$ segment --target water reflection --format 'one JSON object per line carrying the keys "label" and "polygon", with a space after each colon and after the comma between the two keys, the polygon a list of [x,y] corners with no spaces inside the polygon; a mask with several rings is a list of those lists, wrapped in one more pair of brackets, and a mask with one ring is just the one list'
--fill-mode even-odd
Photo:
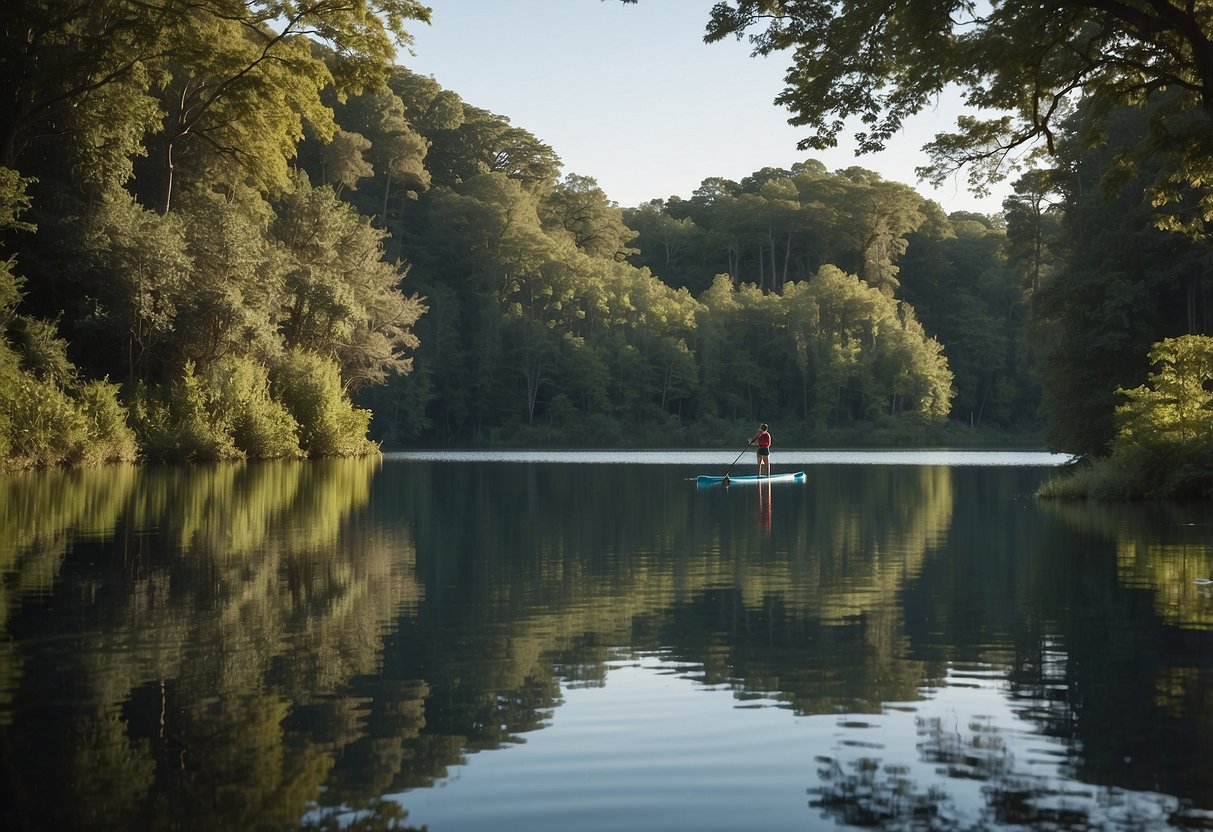
{"label": "water reflection", "polygon": [[[303,465],[289,463],[52,474],[8,480],[4,514],[6,564],[5,687],[7,818],[23,828],[236,828],[295,825],[324,785],[336,781],[336,752],[366,738],[366,704],[339,695],[351,679],[381,670],[384,635],[399,616],[415,609],[422,594],[414,579],[414,549],[406,535],[370,527],[355,514],[366,506],[377,463],[363,460]],[[425,690],[419,683],[408,697],[396,696],[390,711],[417,733]]]}
{"label": "water reflection", "polygon": [[1147,590],[1153,594],[1155,609],[1167,623],[1184,628],[1213,629],[1213,585],[1206,583],[1213,575],[1213,522],[1210,518],[1208,505],[1182,503],[1110,505],[1082,503],[1050,504],[1048,511],[1068,525],[1091,535],[1114,542],[1117,552],[1118,577],[1123,586]]}
{"label": "water reflection", "polygon": [[918,737],[913,757],[875,742],[864,748],[838,746],[817,758],[818,785],[810,789],[811,805],[824,816],[847,826],[905,830],[1040,829],[1055,830],[1209,828],[1213,815],[1185,800],[1150,789],[1132,791],[1113,785],[1077,782],[1070,776],[1077,750],[1072,743],[1041,741],[1022,712],[1008,713],[997,695],[997,669],[971,666],[949,676],[957,684],[933,696],[930,706],[922,705],[890,709],[877,723],[865,726],[896,734],[899,724],[913,723]]}
{"label": "water reflection", "polygon": [[[702,690],[724,691],[737,703],[828,724],[829,746],[797,786],[802,820],[934,829],[1035,825],[1077,828],[1123,815],[1199,826],[1213,801],[1213,768],[1200,751],[1211,732],[1209,607],[1191,577],[1213,573],[1209,541],[1189,518],[1037,505],[1030,497],[1043,472],[1035,468],[926,465],[824,465],[811,468],[807,485],[700,491],[686,481],[697,469],[606,464],[468,463],[391,459],[44,473],[0,480],[0,725],[9,803],[0,812],[7,828],[274,828],[408,825],[415,795],[488,751],[517,745],[552,723],[573,691],[608,694],[619,657],[654,655]],[[1132,790],[1125,813],[1105,812],[1118,790]]]}

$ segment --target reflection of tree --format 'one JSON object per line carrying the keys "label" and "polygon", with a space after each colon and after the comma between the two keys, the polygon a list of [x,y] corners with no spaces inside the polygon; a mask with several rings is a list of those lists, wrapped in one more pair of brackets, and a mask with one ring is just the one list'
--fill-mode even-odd
{"label": "reflection of tree", "polygon": [[818,776],[826,785],[809,790],[813,797],[809,804],[822,810],[824,815],[851,827],[916,830],[939,830],[951,828],[942,817],[946,794],[939,789],[929,789],[924,792],[915,791],[914,784],[905,777],[902,768],[881,766],[878,760],[866,758],[855,761],[847,772],[838,761],[831,758],[819,758]]}
{"label": "reflection of tree", "polygon": [[[6,502],[3,529],[35,530],[21,514],[58,517],[40,537],[59,541],[52,567],[60,574],[53,592],[17,594],[23,605],[19,620],[11,603],[6,608],[27,673],[12,691],[13,724],[6,729],[5,772],[20,803],[4,810],[13,817],[45,819],[47,828],[246,828],[296,826],[333,772],[338,750],[363,744],[372,728],[379,746],[400,745],[423,730],[424,683],[409,682],[361,699],[346,696],[357,678],[375,676],[382,667],[383,638],[400,615],[415,611],[422,594],[413,579],[413,544],[400,531],[361,523],[377,461],[356,459],[318,462],[131,470],[131,479],[99,478],[64,497],[95,512],[54,513],[59,492],[41,488],[21,492],[21,502]],[[107,535],[114,541],[64,560],[70,541],[82,533]],[[73,800],[55,801],[59,783],[72,784]],[[73,638],[73,650],[54,649],[57,633]]]}
{"label": "reflection of tree", "polygon": [[[770,533],[755,518],[756,492],[698,492],[671,476],[638,478],[633,468],[507,465],[477,467],[344,461],[140,470],[110,504],[99,481],[71,498],[92,509],[40,534],[58,553],[37,565],[32,553],[14,561],[55,580],[10,593],[6,627],[26,675],[12,678],[5,757],[20,810],[65,827],[103,826],[120,813],[153,829],[167,825],[169,804],[189,808],[177,826],[256,826],[262,819],[331,827],[351,822],[389,829],[398,806],[379,797],[432,783],[474,753],[514,743],[543,725],[561,701],[561,684],[601,685],[608,660],[627,650],[659,650],[744,698],[761,695],[808,714],[880,710],[883,702],[916,700],[952,661],[975,658],[1009,668],[1010,702],[1020,716],[1083,751],[1066,761],[1086,782],[1137,786],[1134,759],[1179,795],[1207,794],[1211,764],[1184,754],[1162,759],[1211,701],[1211,674],[1181,656],[1200,655],[1207,633],[1170,625],[1138,585],[1126,585],[1112,546],[1064,524],[1045,535],[1046,517],[1023,509],[1024,476],[935,468],[830,468],[812,474],[808,488],[773,489]],[[1025,817],[1023,773],[997,749],[941,736],[924,720],[923,757],[956,777],[990,784],[989,817]],[[917,789],[895,766],[837,762],[819,795],[822,808],[843,817],[859,794],[881,793],[869,817],[922,818],[938,794]],[[46,790],[52,765],[63,769],[76,789],[106,789],[104,800],[55,802]],[[1138,736],[1122,727],[1136,720],[1150,725]],[[15,513],[0,528],[25,529]]]}
{"label": "reflection of tree", "polygon": [[[753,514],[744,502],[753,492],[699,493],[663,476],[638,484],[634,472],[601,466],[499,466],[459,471],[451,466],[386,466],[383,486],[389,499],[402,501],[414,522],[420,552],[442,553],[418,563],[430,591],[419,622],[431,625],[433,639],[417,633],[412,662],[435,669],[425,675],[435,688],[446,688],[445,679],[474,680],[491,691],[518,691],[556,661],[575,683],[602,678],[600,645],[660,646],[704,667],[709,681],[733,683],[746,690],[782,692],[787,700],[810,713],[844,707],[873,708],[886,698],[914,699],[926,671],[920,662],[904,661],[905,639],[893,599],[919,571],[926,552],[946,536],[953,502],[949,468],[825,468],[808,489],[785,489],[773,494],[773,529],[756,547]],[[458,704],[465,717],[477,709],[471,699]],[[440,660],[426,651],[444,649],[457,658]],[[459,598],[447,597],[438,587],[459,587]],[[485,669],[484,655],[502,658]]]}
{"label": "reflection of tree", "polygon": [[19,613],[22,598],[49,596],[59,575],[63,557],[73,539],[79,537],[104,538],[112,535],[118,514],[135,480],[137,470],[133,466],[117,465],[110,467],[14,474],[0,478],[0,575],[4,578],[0,583],[0,725],[5,725],[21,674],[22,657],[9,637],[8,622]]}
{"label": "reflection of tree", "polygon": [[1023,630],[1033,635],[1021,643],[1012,677],[1014,697],[1024,703],[1022,712],[1044,731],[1075,745],[1072,770],[1083,782],[1144,790],[1159,790],[1194,800],[1200,806],[1213,809],[1213,761],[1202,751],[1213,738],[1207,717],[1213,674],[1204,658],[1213,650],[1213,634],[1203,620],[1201,603],[1213,600],[1187,595],[1193,564],[1209,555],[1197,545],[1207,513],[1179,505],[1045,504],[1041,507],[1048,525],[1025,568],[1033,576],[1020,601]]}
{"label": "reflection of tree", "polygon": [[[817,775],[821,785],[811,788],[811,804],[825,816],[847,826],[911,832],[958,832],[991,828],[1070,830],[1077,832],[1095,829],[1209,828],[1207,815],[1166,795],[1148,792],[1128,794],[1115,789],[1067,788],[1064,782],[1041,771],[1039,762],[1019,761],[1006,745],[1000,731],[985,720],[975,720],[963,727],[947,725],[937,718],[918,719],[919,751],[922,761],[932,766],[932,786],[920,787],[908,766],[869,755],[846,760],[828,756],[819,757]],[[980,783],[979,791],[964,789],[969,798],[949,789],[949,783]]]}
{"label": "reflection of tree", "polygon": [[1044,505],[1049,514],[1071,527],[1116,542],[1119,581],[1126,587],[1148,589],[1153,593],[1156,612],[1168,624],[1184,628],[1213,629],[1213,604],[1209,603],[1209,592],[1196,584],[1197,579],[1213,579],[1213,541],[1208,532],[1208,506],[1172,502],[1115,505],[1099,502],[1063,503],[1049,501]]}

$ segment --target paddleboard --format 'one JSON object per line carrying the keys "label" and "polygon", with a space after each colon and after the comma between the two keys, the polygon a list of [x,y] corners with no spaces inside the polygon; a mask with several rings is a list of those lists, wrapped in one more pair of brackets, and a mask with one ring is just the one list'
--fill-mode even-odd
{"label": "paddleboard", "polygon": [[[766,483],[805,482],[807,478],[805,472],[799,471],[794,473],[781,473],[768,476],[742,475],[728,477],[730,485],[735,485]],[[698,486],[722,484],[725,478],[724,476],[699,475],[696,479]]]}

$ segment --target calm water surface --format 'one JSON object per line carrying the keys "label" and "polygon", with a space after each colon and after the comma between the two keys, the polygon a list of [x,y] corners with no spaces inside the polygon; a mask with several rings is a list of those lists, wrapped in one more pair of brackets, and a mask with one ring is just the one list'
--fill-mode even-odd
{"label": "calm water surface", "polygon": [[[694,475],[727,471],[737,452],[620,454],[397,454],[374,460],[49,472],[0,478],[0,751],[4,768],[3,829],[221,830],[322,828],[463,830],[1213,829],[1213,586],[1213,514],[1207,505],[1060,505],[1036,502],[1030,495],[1064,458],[1019,453],[839,453],[778,453],[777,470],[806,470],[808,484],[697,488]],[[747,453],[732,472],[752,473]]]}

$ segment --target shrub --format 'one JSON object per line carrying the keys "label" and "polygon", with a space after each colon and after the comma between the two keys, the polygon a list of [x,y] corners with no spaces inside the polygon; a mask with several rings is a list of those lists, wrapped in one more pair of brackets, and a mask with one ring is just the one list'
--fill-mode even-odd
{"label": "shrub", "polygon": [[9,402],[10,424],[10,457],[18,467],[36,467],[60,464],[72,460],[87,439],[87,428],[83,416],[67,394],[52,384],[26,377],[17,387],[15,394]]}
{"label": "shrub", "polygon": [[193,362],[187,362],[180,378],[172,383],[167,393],[142,386],[136,392],[132,405],[132,421],[145,453],[149,458],[165,462],[210,461],[240,458],[244,456],[231,439],[229,421],[213,407],[213,393],[195,373]]}
{"label": "shrub", "polygon": [[224,413],[231,426],[231,437],[236,447],[250,458],[260,459],[303,457],[299,439],[299,424],[283,404],[275,400],[271,395],[268,370],[250,357],[229,356],[216,363],[209,375],[209,384],[213,392],[214,404],[218,412]]}
{"label": "shrub", "polygon": [[17,354],[0,343],[0,461],[7,467],[19,468],[40,467],[65,463],[94,464],[115,461],[133,461],[137,453],[136,437],[127,423],[127,412],[117,398],[118,386],[100,380],[83,384],[74,397],[49,378],[41,379],[19,368]]}
{"label": "shrub", "polygon": [[93,381],[85,384],[79,389],[78,400],[86,425],[88,436],[87,444],[81,450],[81,462],[101,463],[110,462],[130,462],[135,460],[138,450],[135,434],[128,424],[128,412],[118,399],[119,386],[105,381]]}
{"label": "shrub", "polygon": [[333,360],[301,350],[291,350],[284,359],[283,365],[276,375],[274,386],[280,400],[299,425],[300,443],[311,457],[360,455],[377,451],[377,446],[366,438],[371,416],[369,411],[355,407],[343,392],[339,369]]}

